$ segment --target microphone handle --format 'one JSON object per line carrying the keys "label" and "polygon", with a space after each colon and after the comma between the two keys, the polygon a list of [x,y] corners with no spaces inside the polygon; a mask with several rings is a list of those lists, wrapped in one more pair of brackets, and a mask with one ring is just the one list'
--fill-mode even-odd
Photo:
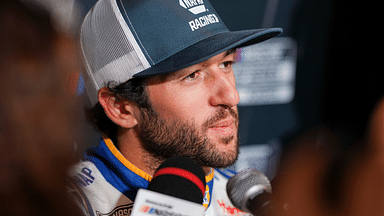
{"label": "microphone handle", "polygon": [[247,207],[251,214],[255,216],[277,216],[278,212],[280,212],[281,213],[284,207],[283,206],[279,207],[277,203],[277,202],[272,199],[272,194],[270,193],[265,192],[263,193],[258,195],[251,199],[247,202]]}

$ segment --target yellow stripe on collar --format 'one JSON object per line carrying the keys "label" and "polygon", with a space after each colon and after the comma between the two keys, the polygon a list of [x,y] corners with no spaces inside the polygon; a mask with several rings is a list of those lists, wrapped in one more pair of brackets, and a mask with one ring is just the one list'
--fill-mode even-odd
{"label": "yellow stripe on collar", "polygon": [[[115,157],[125,166],[136,174],[145,179],[149,181],[153,180],[152,179],[152,176],[145,172],[140,169],[127,160],[116,147],[113,143],[112,140],[105,136],[103,136],[103,139],[108,148]],[[207,183],[211,181],[213,181],[212,180],[214,176],[214,171],[212,168],[212,172],[209,174],[205,176],[205,178]]]}
{"label": "yellow stripe on collar", "polygon": [[211,173],[205,176],[206,182],[206,188],[205,195],[203,201],[203,206],[207,209],[211,201],[211,192],[212,188],[209,188],[213,186],[213,182],[210,182],[213,180],[214,176],[214,169],[211,168]]}
{"label": "yellow stripe on collar", "polygon": [[213,179],[214,175],[214,169],[211,168],[211,170],[212,170],[210,174],[206,175],[205,178],[207,183],[211,181]]}
{"label": "yellow stripe on collar", "polygon": [[104,136],[103,135],[103,139],[106,144],[108,148],[115,157],[125,166],[133,172],[143,178],[147,180],[147,181],[151,181],[152,180],[152,176],[145,172],[140,169],[127,160],[115,146],[112,141],[112,140]]}

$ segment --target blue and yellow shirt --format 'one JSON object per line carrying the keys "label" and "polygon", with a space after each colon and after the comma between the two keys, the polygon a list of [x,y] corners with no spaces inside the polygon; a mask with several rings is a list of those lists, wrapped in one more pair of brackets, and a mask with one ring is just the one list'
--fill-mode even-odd
{"label": "blue and yellow shirt", "polygon": [[[92,147],[87,150],[84,156],[84,160],[76,165],[71,172],[73,183],[69,190],[70,194],[74,196],[86,215],[94,215],[98,216],[107,215],[130,215],[131,210],[137,193],[140,188],[147,188],[152,178],[152,176],[138,168],[127,160],[114,145],[111,140],[107,138],[103,138],[98,147]],[[220,170],[214,171],[212,168],[212,172],[206,176],[206,191],[203,203],[207,210],[205,215],[243,215],[246,213],[236,214],[231,213],[241,212],[235,209],[230,203],[225,191],[225,186],[227,179]],[[218,188],[216,182],[221,182],[221,188]],[[214,191],[214,180],[215,182],[216,194]],[[225,214],[227,212],[232,214]]]}

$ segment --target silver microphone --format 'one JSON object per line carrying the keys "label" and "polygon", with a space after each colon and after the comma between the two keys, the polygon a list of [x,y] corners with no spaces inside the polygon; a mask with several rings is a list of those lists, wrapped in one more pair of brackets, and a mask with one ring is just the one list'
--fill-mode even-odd
{"label": "silver microphone", "polygon": [[252,169],[248,169],[238,173],[227,182],[226,188],[228,196],[233,205],[237,208],[243,211],[251,213],[255,215],[269,215],[271,211],[273,211],[271,203],[272,203],[271,194],[272,196],[272,188],[270,182],[266,176],[262,172]]}

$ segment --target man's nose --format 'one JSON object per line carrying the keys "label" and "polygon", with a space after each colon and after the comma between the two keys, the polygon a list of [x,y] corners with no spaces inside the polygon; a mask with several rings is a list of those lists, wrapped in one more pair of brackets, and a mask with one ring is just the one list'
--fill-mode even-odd
{"label": "man's nose", "polygon": [[236,90],[235,78],[233,73],[228,73],[228,74],[218,71],[220,72],[216,73],[212,79],[210,90],[211,90],[210,105],[215,106],[225,106],[232,107],[236,106],[239,102],[239,95],[237,89]]}

